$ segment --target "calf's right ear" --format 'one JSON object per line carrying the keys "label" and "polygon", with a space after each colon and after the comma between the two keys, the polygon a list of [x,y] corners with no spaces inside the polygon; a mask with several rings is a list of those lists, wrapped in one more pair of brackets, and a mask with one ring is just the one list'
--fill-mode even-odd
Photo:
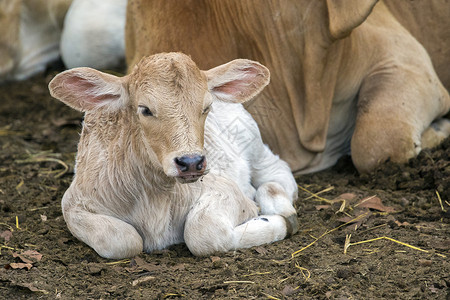
{"label": "calf's right ear", "polygon": [[254,61],[243,59],[237,59],[204,72],[207,78],[209,91],[218,99],[225,102],[240,103],[246,102],[256,96],[270,81],[270,72],[266,67],[259,63]]}
{"label": "calf's right ear", "polygon": [[89,68],[84,67],[80,68],[76,68],[65,71],[55,76],[49,84],[50,95],[75,109],[83,112],[87,111],[102,110],[106,110],[113,111],[119,109],[124,106],[127,98],[127,94],[125,86],[125,77],[118,77]]}

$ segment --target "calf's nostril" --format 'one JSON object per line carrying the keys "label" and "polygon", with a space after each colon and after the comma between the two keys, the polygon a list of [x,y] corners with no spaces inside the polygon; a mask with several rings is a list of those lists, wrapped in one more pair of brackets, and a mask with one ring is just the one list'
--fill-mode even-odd
{"label": "calf's nostril", "polygon": [[200,171],[201,170],[202,170],[204,166],[205,156],[201,156],[200,159],[201,160],[197,163],[196,168],[196,169]]}
{"label": "calf's nostril", "polygon": [[181,172],[185,172],[189,170],[189,163],[185,161],[187,160],[182,159],[185,157],[180,157],[182,158],[175,158],[175,162],[179,167]]}

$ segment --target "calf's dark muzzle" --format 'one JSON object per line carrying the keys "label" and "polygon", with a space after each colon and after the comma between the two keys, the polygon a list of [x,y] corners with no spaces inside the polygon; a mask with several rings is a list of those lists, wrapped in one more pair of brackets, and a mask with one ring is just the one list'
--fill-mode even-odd
{"label": "calf's dark muzzle", "polygon": [[178,173],[178,178],[182,179],[183,182],[191,182],[195,181],[204,174],[206,167],[206,160],[205,156],[201,155],[187,155],[180,157],[176,157],[174,160]]}

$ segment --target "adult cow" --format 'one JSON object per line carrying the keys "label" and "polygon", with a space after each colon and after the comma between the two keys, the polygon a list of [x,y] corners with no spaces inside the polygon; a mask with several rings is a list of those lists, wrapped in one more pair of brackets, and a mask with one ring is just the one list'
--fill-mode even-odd
{"label": "adult cow", "polygon": [[[290,1],[273,0],[261,1],[223,0],[211,1],[129,0],[127,12],[126,37],[126,57],[130,70],[142,56],[164,51],[180,51],[190,54],[202,69],[206,69],[236,58],[249,58],[262,62],[271,70],[272,81],[258,99],[246,106],[259,125],[264,141],[289,164],[295,173],[318,171],[334,164],[340,156],[351,152],[353,161],[359,172],[369,172],[387,160],[403,163],[418,154],[423,148],[434,146],[450,134],[450,121],[441,118],[450,110],[450,97],[436,74],[426,50],[399,22],[389,9],[395,10],[397,18],[402,15],[393,8],[409,5],[392,0],[388,6],[382,1],[373,0],[321,1],[302,0]],[[428,3],[434,8],[438,7],[448,23],[450,18],[446,1]],[[410,14],[406,14],[404,25],[413,22]],[[448,74],[448,68],[441,68],[441,74]],[[449,59],[441,53],[438,59]],[[433,50],[439,54],[439,46]],[[437,29],[446,30],[444,25]]]}
{"label": "adult cow", "polygon": [[0,0],[0,82],[7,80],[22,80],[44,70],[49,63],[58,59],[59,55],[59,42],[64,19],[66,13],[70,5],[72,0]]}

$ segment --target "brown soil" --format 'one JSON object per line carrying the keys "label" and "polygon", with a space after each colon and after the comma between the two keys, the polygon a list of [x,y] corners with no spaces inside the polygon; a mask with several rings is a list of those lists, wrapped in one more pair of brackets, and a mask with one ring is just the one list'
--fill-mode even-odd
{"label": "brown soil", "polygon": [[[157,299],[169,298],[206,299],[450,299],[450,139],[435,150],[422,152],[419,157],[402,166],[388,164],[370,176],[359,176],[348,158],[343,158],[331,170],[299,177],[298,182],[301,188],[297,205],[301,231],[293,237],[273,244],[206,257],[194,257],[184,245],[173,246],[166,250],[149,254],[142,254],[132,260],[112,261],[101,258],[90,248],[73,237],[67,229],[61,213],[60,199],[70,183],[73,172],[73,161],[80,130],[81,115],[49,96],[47,85],[54,73],[39,76],[27,81],[0,86],[0,299],[36,298],[43,299]],[[350,245],[344,254],[345,237],[351,233],[350,243],[368,241],[364,243]],[[320,193],[321,200],[308,193]],[[340,210],[343,201],[338,199],[346,199],[345,206]],[[361,214],[359,220],[351,221]],[[440,195],[442,207],[436,192]]]}

